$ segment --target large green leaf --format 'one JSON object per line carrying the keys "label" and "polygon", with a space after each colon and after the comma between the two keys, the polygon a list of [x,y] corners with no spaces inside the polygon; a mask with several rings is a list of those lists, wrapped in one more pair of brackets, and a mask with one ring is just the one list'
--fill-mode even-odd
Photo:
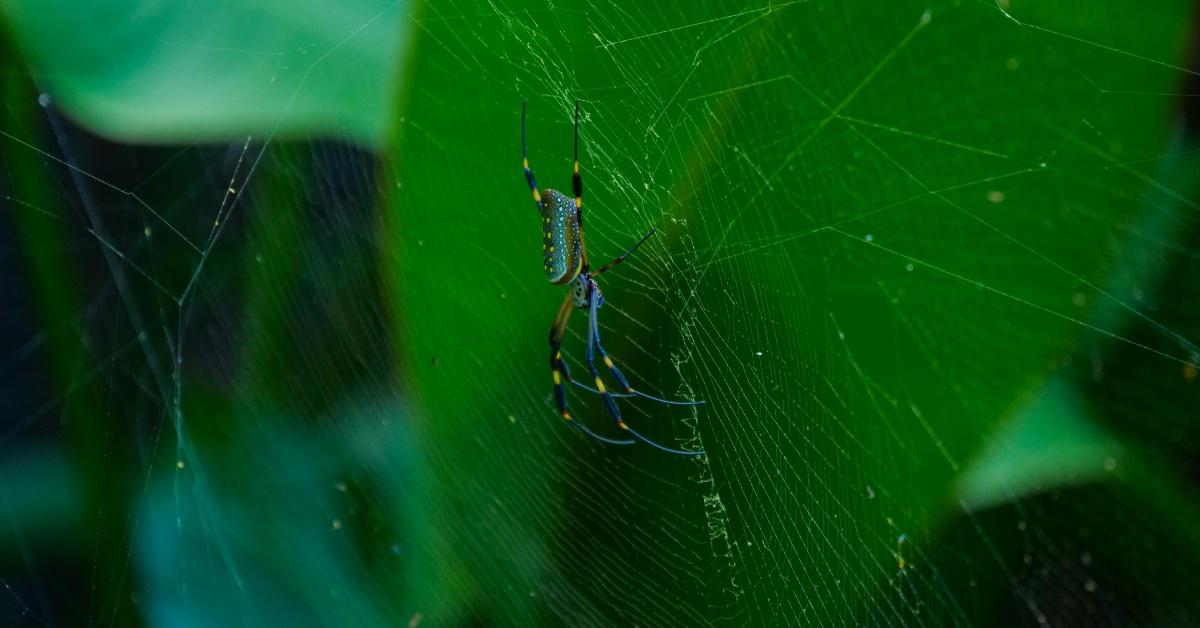
{"label": "large green leaf", "polygon": [[388,116],[407,48],[409,0],[287,1],[197,3],[168,0],[101,2],[10,0],[0,5],[14,35],[35,69],[43,87],[57,103],[83,123],[105,134],[132,141],[169,142],[225,139],[246,134],[281,136],[337,134],[374,146],[379,143],[390,123]]}
{"label": "large green leaf", "polygon": [[[1157,5],[1128,30],[1124,10],[1088,4],[974,3],[799,3],[735,10],[704,2],[663,8],[504,6],[474,14],[467,5],[431,5],[423,36],[433,43],[415,60],[414,89],[394,153],[395,188],[388,221],[402,372],[417,405],[442,507],[423,558],[441,576],[413,594],[433,607],[514,617],[585,616],[593,620],[660,623],[776,617],[835,623],[853,617],[898,621],[945,594],[936,565],[916,565],[956,499],[957,478],[1006,418],[1024,410],[1083,333],[1097,304],[1139,311],[1133,294],[1115,289],[1109,273],[1143,243],[1127,235],[1154,206],[1142,200],[1155,187],[1153,157],[1165,151],[1187,12],[1187,4]],[[601,318],[608,347],[643,388],[708,400],[695,411],[625,403],[628,420],[660,441],[709,451],[700,461],[675,458],[642,447],[612,448],[589,441],[555,418],[544,336],[562,292],[545,285],[538,271],[539,220],[521,181],[517,156],[520,101],[529,99],[530,160],[543,188],[567,186],[574,98],[581,98],[588,243],[593,259],[615,256],[652,225],[660,235],[603,281],[608,299]],[[614,436],[601,404],[583,393],[572,398],[578,417]],[[584,351],[577,321],[566,348],[578,361]],[[1158,357],[1177,366],[1188,356],[1176,349]],[[1098,331],[1119,336],[1118,317]]]}
{"label": "large green leaf", "polygon": [[972,466],[959,477],[958,497],[971,509],[981,509],[1018,500],[1032,494],[1072,485],[1100,481],[1112,476],[1119,463],[1124,466],[1130,462],[1119,442],[1108,434],[1083,411],[1084,405],[1075,392],[1060,379],[1052,379],[1042,395],[1034,399],[1029,408],[1015,414],[979,455]]}

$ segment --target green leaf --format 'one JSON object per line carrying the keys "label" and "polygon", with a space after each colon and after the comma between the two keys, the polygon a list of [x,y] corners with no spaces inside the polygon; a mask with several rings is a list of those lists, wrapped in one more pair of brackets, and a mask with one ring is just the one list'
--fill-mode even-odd
{"label": "green leaf", "polygon": [[[424,605],[488,610],[515,623],[545,615],[621,623],[690,623],[708,620],[904,621],[920,607],[945,603],[936,567],[905,573],[932,543],[961,484],[978,503],[992,503],[1062,480],[1084,481],[1103,473],[1107,439],[1070,421],[1076,402],[1060,395],[1032,414],[1028,406],[1086,332],[1096,303],[1132,297],[1104,289],[1118,260],[1148,245],[1129,231],[1153,208],[1141,200],[1155,184],[1154,158],[1168,146],[1170,104],[1190,8],[1185,2],[1154,6],[1129,30],[1124,9],[1087,3],[903,3],[796,3],[736,12],[701,3],[613,11],[545,12],[538,2],[484,11],[466,38],[459,23],[425,22],[412,92],[396,144],[385,229],[400,370],[420,411],[419,439],[430,449],[439,511],[421,560],[442,577],[414,593]],[[705,448],[708,457],[688,461],[641,447],[600,446],[563,424],[554,411],[544,338],[562,294],[540,277],[540,221],[521,179],[518,156],[521,100],[529,100],[529,157],[543,190],[569,185],[573,99],[581,98],[587,244],[594,264],[604,263],[653,225],[660,235],[601,281],[608,301],[600,317],[606,346],[639,388],[668,396],[706,399],[707,405],[687,410],[623,401],[627,422],[667,445]],[[1013,415],[1026,419],[1002,448],[1014,455],[974,470],[969,466]],[[618,436],[599,401],[582,392],[571,397],[575,416],[603,434]],[[1045,436],[1070,452],[1071,465],[1043,472],[1021,466],[1043,460],[1027,441]],[[565,347],[577,376],[584,373],[582,322],[576,320]],[[1012,496],[980,479],[1005,474]]]}
{"label": "green leaf", "polygon": [[1130,463],[1120,441],[1111,435],[1088,414],[1087,405],[1070,385],[1056,377],[1049,382],[1045,391],[1003,425],[959,478],[958,497],[966,509],[979,510],[1002,503],[1017,501],[1036,493],[1115,477],[1113,471]]}
{"label": "green leaf", "polygon": [[127,141],[148,142],[210,141],[248,135],[294,136],[339,135],[369,145],[378,145],[390,126],[389,116],[408,48],[409,0],[356,0],[332,3],[317,0],[201,3],[166,0],[79,3],[68,0],[15,0],[3,3],[3,15],[46,92],[77,120],[98,132]]}
{"label": "green leaf", "polygon": [[11,559],[29,552],[30,547],[75,545],[85,528],[81,484],[76,476],[76,469],[62,452],[56,449],[28,447],[22,451],[12,453],[0,461],[0,509],[4,522],[0,529],[0,552]]}
{"label": "green leaf", "polygon": [[[337,414],[338,432],[305,433],[295,430],[278,408],[242,406],[233,422],[236,432],[225,435],[222,464],[212,464],[216,454],[189,446],[188,463],[177,470],[158,472],[146,492],[146,520],[136,528],[135,556],[140,602],[151,625],[184,626],[283,624],[294,626],[365,626],[404,625],[417,612],[396,592],[403,589],[411,537],[409,528],[426,509],[415,473],[416,456],[395,405],[379,395],[344,403]],[[219,408],[193,400],[188,416],[213,418]]]}

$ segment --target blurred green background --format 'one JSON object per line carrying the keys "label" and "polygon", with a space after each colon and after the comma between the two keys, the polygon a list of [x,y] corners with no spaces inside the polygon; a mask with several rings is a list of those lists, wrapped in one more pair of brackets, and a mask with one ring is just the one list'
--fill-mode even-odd
{"label": "blurred green background", "polygon": [[[1200,331],[1196,136],[1200,122],[1195,6],[1181,0],[1139,5],[1099,1],[695,2],[368,0],[194,4],[157,1],[0,0],[0,513],[0,623],[5,625],[238,626],[953,624],[992,625],[1190,625],[1200,612],[1200,424],[1196,420]],[[659,235],[602,281],[601,334],[636,387],[669,397],[707,400],[693,409],[623,401],[626,421],[660,443],[708,451],[698,459],[596,443],[561,422],[552,401],[544,338],[563,292],[540,272],[540,221],[520,174],[520,102],[528,101],[529,158],[543,188],[569,189],[573,100],[581,101],[587,243],[594,264],[621,253],[652,226]],[[572,390],[573,413],[598,433],[616,434],[596,397]],[[583,373],[584,317],[576,315],[564,346],[576,374]]]}

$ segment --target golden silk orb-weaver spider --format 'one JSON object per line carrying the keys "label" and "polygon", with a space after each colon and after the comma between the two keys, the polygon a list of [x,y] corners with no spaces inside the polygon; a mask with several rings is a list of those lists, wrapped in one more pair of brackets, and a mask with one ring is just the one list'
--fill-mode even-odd
{"label": "golden silk orb-weaver spider", "polygon": [[[703,451],[691,451],[676,449],[659,444],[641,435],[624,421],[614,398],[638,397],[669,405],[699,406],[703,401],[686,402],[666,400],[634,390],[602,346],[597,319],[599,308],[604,304],[604,297],[596,281],[597,277],[620,263],[657,232],[653,227],[625,253],[595,270],[589,267],[583,229],[582,186],[578,157],[579,141],[579,103],[576,99],[574,122],[574,166],[572,178],[574,200],[553,189],[540,192],[528,161],[526,138],[526,104],[522,102],[521,140],[524,174],[542,219],[544,270],[549,281],[556,285],[572,284],[572,288],[565,296],[549,331],[550,361],[554,385],[554,397],[559,411],[564,419],[592,438],[612,445],[632,445],[639,441],[668,453],[691,456],[704,455]],[[634,439],[617,439],[599,435],[572,417],[567,406],[564,381],[599,395],[618,427]],[[595,383],[595,388],[573,380],[560,351],[569,317],[575,309],[587,310],[588,314],[588,328],[586,362]],[[595,364],[596,352],[623,392],[611,392],[606,387]]]}

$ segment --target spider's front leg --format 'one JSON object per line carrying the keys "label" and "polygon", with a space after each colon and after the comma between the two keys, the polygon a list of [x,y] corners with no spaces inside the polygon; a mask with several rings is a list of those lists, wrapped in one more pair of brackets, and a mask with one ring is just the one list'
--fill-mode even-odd
{"label": "spider's front leg", "polygon": [[618,427],[640,441],[665,452],[690,456],[704,455],[704,451],[686,451],[664,446],[643,436],[625,423],[613,397],[605,388],[594,362],[594,349],[598,348],[605,363],[616,380],[630,393],[639,394],[629,386],[623,375],[604,351],[600,343],[597,313],[600,298],[598,285],[592,280],[589,292],[589,326],[587,352],[587,363],[590,371],[594,378],[597,391],[601,396],[607,409],[616,422]]}
{"label": "spider's front leg", "polygon": [[554,394],[557,407],[562,417],[585,434],[596,440],[613,445],[632,445],[636,441],[625,439],[612,439],[595,433],[583,424],[572,417],[567,406],[564,381],[568,382],[572,381],[567,365],[561,354],[561,346],[565,336],[566,325],[574,308],[572,294],[568,292],[550,330],[549,338],[550,346],[550,363],[555,387]]}
{"label": "spider's front leg", "polygon": [[[628,426],[624,422],[612,395],[604,385],[594,361],[594,349],[599,345],[596,341],[598,334],[597,312],[602,299],[601,292],[595,281],[589,281],[587,301],[589,310],[587,351],[586,355],[588,368],[594,380],[596,393],[600,394],[606,407],[621,429],[627,430]],[[603,360],[618,383],[628,392],[632,391],[624,377],[605,353],[601,347],[600,352]]]}
{"label": "spider's front leg", "polygon": [[[594,341],[596,350],[612,376],[623,389],[623,393],[607,392],[610,397],[620,398],[639,397],[667,405],[676,406],[696,406],[705,404],[704,400],[688,401],[670,400],[645,393],[632,387],[624,375],[603,347],[598,330],[598,322],[594,325],[589,321],[589,344]],[[566,381],[596,394],[601,394],[601,384],[594,388],[580,382],[574,381],[568,377]],[[591,290],[598,294],[600,290],[593,280]],[[598,308],[603,299],[601,298],[595,307]],[[589,319],[598,318],[594,313]],[[597,373],[593,372],[593,376],[598,379]]]}
{"label": "spider's front leg", "polygon": [[560,413],[565,420],[571,421],[572,417],[568,411],[563,380],[571,381],[570,374],[561,355],[561,346],[565,333],[565,328],[572,312],[571,296],[568,292],[561,305],[549,332],[550,355],[549,361],[554,383],[554,393],[556,404]]}

